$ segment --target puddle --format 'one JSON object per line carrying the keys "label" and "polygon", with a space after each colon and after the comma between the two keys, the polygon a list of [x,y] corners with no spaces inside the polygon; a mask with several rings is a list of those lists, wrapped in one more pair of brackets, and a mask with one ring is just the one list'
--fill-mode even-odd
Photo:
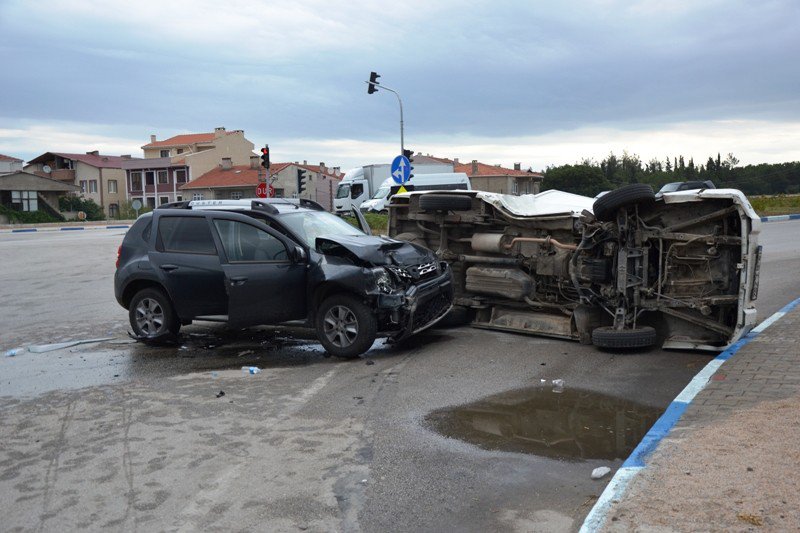
{"label": "puddle", "polygon": [[662,409],[645,406],[619,398],[582,390],[565,388],[561,393],[555,393],[549,388],[532,387],[491,396],[470,404],[431,412],[426,418],[429,427],[446,436],[465,441],[485,449],[525,453],[560,459],[623,459],[627,457],[662,413]]}

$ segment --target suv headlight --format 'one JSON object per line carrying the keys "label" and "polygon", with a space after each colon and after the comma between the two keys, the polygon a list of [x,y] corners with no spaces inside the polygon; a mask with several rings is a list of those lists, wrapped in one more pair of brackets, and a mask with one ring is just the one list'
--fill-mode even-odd
{"label": "suv headlight", "polygon": [[376,285],[381,292],[387,293],[391,293],[394,289],[394,285],[392,279],[387,270],[381,267],[372,269],[372,274]]}

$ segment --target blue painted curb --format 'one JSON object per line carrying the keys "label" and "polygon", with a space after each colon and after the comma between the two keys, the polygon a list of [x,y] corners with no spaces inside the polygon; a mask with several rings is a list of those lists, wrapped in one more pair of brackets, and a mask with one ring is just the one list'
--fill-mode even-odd
{"label": "blue painted curb", "polygon": [[13,229],[12,228],[11,233],[21,233],[35,232],[39,231],[35,228],[24,228],[22,229]]}
{"label": "blue painted curb", "polygon": [[785,215],[769,216],[761,217],[761,222],[772,222],[792,220],[796,220],[800,219],[800,214],[788,214],[790,215]]}
{"label": "blue painted curb", "polygon": [[[580,533],[587,533],[598,531],[604,524],[612,503],[622,499],[631,480],[642,470],[647,467],[645,460],[657,448],[660,443],[670,432],[698,393],[704,389],[713,374],[742,348],[778,320],[800,305],[800,298],[797,298],[759,324],[743,338],[721,353],[703,368],[671,403],[616,473],[586,517],[580,529]],[[800,215],[792,215],[799,219]]]}
{"label": "blue painted curb", "polygon": [[83,230],[86,228],[82,227],[62,227],[61,226],[60,231],[74,231]]}
{"label": "blue painted curb", "polygon": [[31,228],[5,229],[0,229],[0,234],[7,233],[20,233],[43,232],[71,231],[94,230],[123,229],[127,229],[131,227],[131,225],[124,225],[104,225],[82,226],[47,227]]}

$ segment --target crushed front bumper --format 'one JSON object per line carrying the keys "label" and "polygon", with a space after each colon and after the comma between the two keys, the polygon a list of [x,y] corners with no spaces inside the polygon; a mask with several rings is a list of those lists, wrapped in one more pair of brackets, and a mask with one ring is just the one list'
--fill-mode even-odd
{"label": "crushed front bumper", "polygon": [[413,285],[402,294],[391,294],[381,295],[378,300],[378,307],[385,309],[398,310],[399,330],[392,331],[390,335],[391,339],[396,341],[419,332],[430,327],[443,318],[452,307],[454,295],[451,270],[447,263],[441,262],[441,275]]}

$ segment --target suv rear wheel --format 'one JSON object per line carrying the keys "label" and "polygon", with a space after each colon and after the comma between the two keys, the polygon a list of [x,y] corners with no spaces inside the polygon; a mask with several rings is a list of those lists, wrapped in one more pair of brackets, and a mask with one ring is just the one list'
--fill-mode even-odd
{"label": "suv rear wheel", "polygon": [[369,349],[376,337],[377,325],[374,313],[363,303],[353,296],[346,294],[336,294],[326,299],[317,310],[315,325],[318,338],[326,351],[335,356],[348,359],[355,358]]}
{"label": "suv rear wheel", "polygon": [[136,336],[148,338],[156,338],[168,334],[176,335],[180,328],[180,324],[176,317],[170,300],[162,290],[155,288],[147,288],[136,293],[129,304],[129,318],[131,326]]}

